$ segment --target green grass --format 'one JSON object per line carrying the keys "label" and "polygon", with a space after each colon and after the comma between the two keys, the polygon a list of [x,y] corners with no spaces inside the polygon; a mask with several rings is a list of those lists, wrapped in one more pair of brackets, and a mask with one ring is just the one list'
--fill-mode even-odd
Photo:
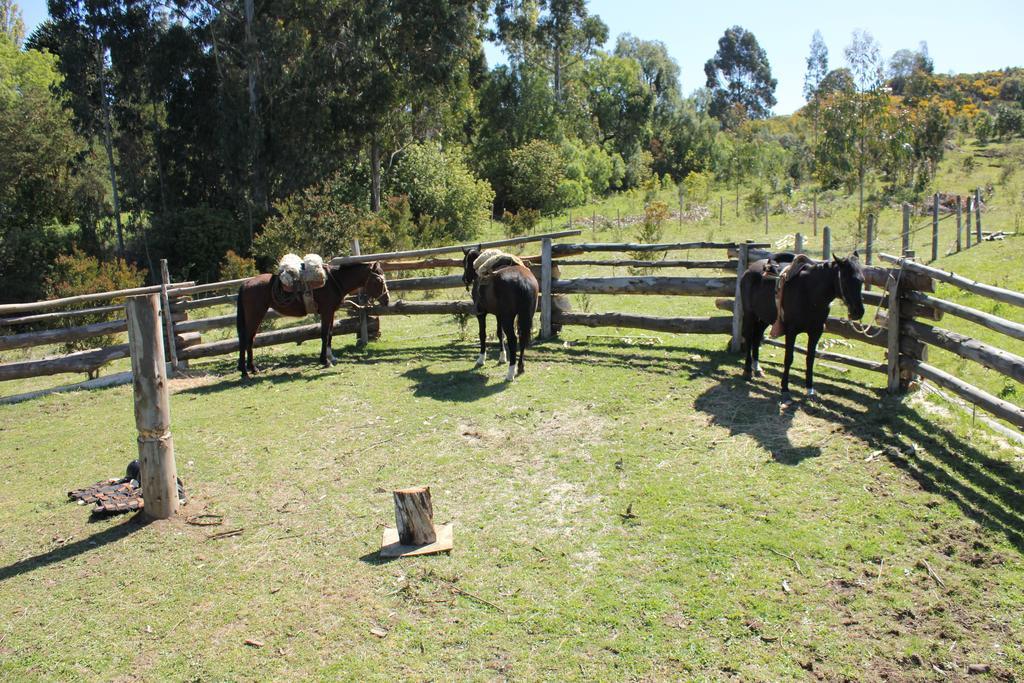
{"label": "green grass", "polygon": [[[383,338],[358,351],[351,337],[334,342],[342,362],[330,371],[315,367],[316,343],[257,350],[266,372],[249,385],[239,383],[230,357],[194,364],[192,377],[172,381],[172,425],[178,469],[193,499],[175,520],[145,525],[126,517],[91,522],[87,510],[65,502],[64,491],[119,473],[136,452],[131,387],[60,394],[0,409],[0,676],[6,680],[299,680],[666,680],[930,680],[963,677],[969,664],[989,664],[992,680],[1012,680],[1024,673],[1024,451],[927,394],[887,398],[880,375],[818,363],[820,400],[780,412],[777,401],[781,351],[765,349],[766,379],[743,384],[738,358],[724,352],[726,338],[573,328],[527,351],[527,374],[508,385],[493,353],[484,369],[475,372],[475,321],[463,337],[452,319],[392,316],[382,319]],[[383,525],[394,523],[389,488],[430,484],[438,521],[456,523],[453,554],[383,563],[376,556]],[[941,259],[938,265],[1019,290],[1024,241],[1014,238]],[[711,299],[573,296],[575,307],[671,315],[714,313]],[[750,236],[749,226],[667,225],[666,239]],[[1004,379],[935,352],[931,361],[998,393]],[[223,527],[200,528],[186,522],[198,513],[224,515]],[[992,311],[989,303],[940,287],[939,295]],[[881,359],[881,350],[832,342],[841,352]],[[986,339],[987,331],[947,317],[941,324]],[[243,528],[238,536],[210,541],[208,533]],[[801,227],[798,223],[771,235],[775,241]],[[997,313],[1022,320],[1006,306]]]}

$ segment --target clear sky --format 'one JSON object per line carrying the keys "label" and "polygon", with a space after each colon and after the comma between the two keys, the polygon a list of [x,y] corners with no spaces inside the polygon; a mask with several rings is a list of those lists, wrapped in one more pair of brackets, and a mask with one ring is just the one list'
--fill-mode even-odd
{"label": "clear sky", "polygon": [[[1024,0],[972,0],[968,2],[877,0],[842,3],[820,0],[816,2],[779,2],[735,0],[719,5],[715,2],[688,3],[677,0],[589,0],[590,13],[599,15],[610,28],[609,50],[620,33],[629,33],[644,39],[663,41],[679,64],[685,93],[704,85],[703,64],[717,50],[717,41],[727,27],[737,24],[753,32],[766,52],[778,85],[776,113],[787,114],[803,105],[802,90],[805,62],[814,29],[821,31],[829,50],[830,69],[843,65],[842,52],[855,28],[867,29],[880,43],[886,59],[899,48],[916,48],[921,40],[926,41],[937,72],[974,72],[1011,66],[1024,66]],[[28,33],[46,17],[46,0],[20,0]],[[500,50],[488,48],[489,62],[503,61]]]}

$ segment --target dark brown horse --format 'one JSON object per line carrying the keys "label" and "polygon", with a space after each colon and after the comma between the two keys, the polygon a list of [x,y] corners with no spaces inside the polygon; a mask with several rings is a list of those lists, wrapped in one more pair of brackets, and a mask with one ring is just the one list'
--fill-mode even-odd
{"label": "dark brown horse", "polygon": [[[261,274],[249,279],[241,285],[238,294],[236,321],[239,340],[239,354],[238,369],[245,379],[250,371],[255,374],[258,370],[253,361],[253,340],[267,311],[271,307],[283,315],[302,318],[307,315],[302,296],[285,292],[276,274]],[[344,300],[346,295],[361,288],[369,299],[376,299],[383,305],[387,305],[389,296],[383,270],[379,262],[336,266],[327,266],[328,277],[324,286],[311,292],[321,319],[321,345],[320,363],[326,367],[333,365],[335,359],[331,350],[331,340],[335,312]]]}
{"label": "dark brown horse", "polygon": [[[478,281],[474,263],[480,254],[480,248],[473,248],[465,251],[463,265],[463,281],[467,286],[472,285],[472,297],[476,307],[479,326],[480,353],[475,367],[481,367],[484,363],[486,346],[486,314],[494,314],[498,321],[498,336],[501,347],[501,362],[505,362],[505,339],[508,346],[508,369],[507,380],[511,381],[524,372],[524,352],[530,338],[533,319],[536,310],[539,285],[533,273],[525,266],[512,264],[494,269],[488,282],[483,285]],[[518,317],[518,342],[516,335]]]}
{"label": "dark brown horse", "polygon": [[[807,396],[814,396],[813,367],[816,347],[829,314],[829,306],[834,299],[839,298],[845,303],[851,320],[859,320],[864,314],[862,291],[864,279],[856,250],[850,257],[841,259],[833,255],[833,260],[808,264],[784,285],[783,314],[785,341],[784,367],[781,388],[782,403],[789,403],[789,375],[794,353],[795,338],[801,333],[807,333],[806,380]],[[744,379],[750,380],[753,373],[761,374],[758,361],[759,349],[766,328],[774,323],[777,314],[775,294],[776,280],[763,277],[767,259],[752,262],[741,278],[741,296],[744,315],[742,334],[746,348]],[[784,262],[793,261],[793,254],[779,254],[775,260]]]}

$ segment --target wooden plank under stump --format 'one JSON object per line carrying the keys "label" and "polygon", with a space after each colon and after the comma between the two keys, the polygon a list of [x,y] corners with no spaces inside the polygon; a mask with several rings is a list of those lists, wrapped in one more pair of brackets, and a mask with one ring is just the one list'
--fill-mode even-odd
{"label": "wooden plank under stump", "polygon": [[430,491],[429,487],[413,487],[393,491],[396,520],[396,528],[386,528],[383,535],[380,556],[385,557],[396,557],[427,554],[451,550],[453,543],[453,533],[451,523],[439,528],[433,524],[433,511]]}

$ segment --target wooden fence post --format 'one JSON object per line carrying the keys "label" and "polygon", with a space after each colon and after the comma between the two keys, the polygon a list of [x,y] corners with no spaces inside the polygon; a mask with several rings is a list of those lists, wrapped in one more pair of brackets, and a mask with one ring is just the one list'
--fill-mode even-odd
{"label": "wooden fence post", "polygon": [[867,219],[867,233],[865,251],[865,261],[866,265],[872,265],[873,253],[875,239],[876,226],[875,224],[876,220],[874,214],[868,214]]}
{"label": "wooden fence post", "polygon": [[766,199],[764,207],[765,229],[766,236],[769,232],[769,205]]}
{"label": "wooden fence post", "polygon": [[901,255],[905,256],[910,247],[910,229],[911,211],[912,205],[909,203],[904,203],[902,207],[903,212],[902,217],[902,228]]}
{"label": "wooden fence post", "polygon": [[720,228],[723,224],[724,216],[724,196],[720,196],[720,205],[719,218],[719,222]]}
{"label": "wooden fence post", "polygon": [[982,240],[982,227],[981,204],[981,199],[980,188],[975,188],[975,203],[976,243],[980,244]]}
{"label": "wooden fence post", "polygon": [[154,294],[129,297],[126,306],[133,383],[135,420],[138,432],[138,449],[146,516],[155,519],[169,518],[176,513],[179,505],[176,470],[172,437],[170,431],[170,411],[168,387],[159,309],[160,296]]}
{"label": "wooden fence post", "polygon": [[552,295],[551,291],[552,275],[552,242],[550,238],[545,238],[542,242],[541,287],[541,337],[546,340],[552,336]]}
{"label": "wooden fence post", "polygon": [[824,226],[823,233],[822,260],[827,261],[831,258],[832,245],[831,242],[831,228],[828,226]]}
{"label": "wooden fence post", "polygon": [[[364,347],[368,344],[368,313],[364,310],[359,311],[359,330],[357,346]],[[353,242],[352,249],[353,255],[361,255],[361,250],[360,243],[358,238],[353,238]],[[357,303],[360,305],[366,305],[366,300],[361,288],[357,295]]]}
{"label": "wooden fence post", "polygon": [[741,279],[747,268],[749,255],[749,246],[746,244],[740,244],[738,251],[738,256],[737,275],[734,294],[732,332],[732,336],[730,346],[730,351],[737,354],[742,348],[742,328],[743,312],[741,290]]}
{"label": "wooden fence post", "polygon": [[956,252],[959,253],[962,248],[962,207],[961,198],[958,194],[956,198]]}
{"label": "wooden fence post", "polygon": [[939,241],[939,194],[935,193],[933,196],[932,223],[931,261],[933,262],[938,259]]}
{"label": "wooden fence post", "polygon": [[971,248],[972,244],[972,213],[973,199],[969,192],[966,197],[966,231],[967,249]]}
{"label": "wooden fence post", "polygon": [[899,293],[896,279],[891,274],[888,280],[889,296],[886,324],[887,328],[887,391],[891,394],[899,393],[901,386],[900,366],[899,362],[900,336],[900,316]]}
{"label": "wooden fence post", "polygon": [[818,216],[817,201],[817,192],[815,192],[812,199],[812,216],[813,236],[817,236],[818,232],[817,220]]}
{"label": "wooden fence post", "polygon": [[168,287],[170,283],[168,264],[166,259],[160,259],[161,273],[161,288],[160,299],[163,319],[172,372],[177,372],[179,368],[175,338],[174,324],[168,294]]}
{"label": "wooden fence post", "polygon": [[795,236],[794,251],[797,255],[804,252],[804,237],[801,232],[797,232]]}

